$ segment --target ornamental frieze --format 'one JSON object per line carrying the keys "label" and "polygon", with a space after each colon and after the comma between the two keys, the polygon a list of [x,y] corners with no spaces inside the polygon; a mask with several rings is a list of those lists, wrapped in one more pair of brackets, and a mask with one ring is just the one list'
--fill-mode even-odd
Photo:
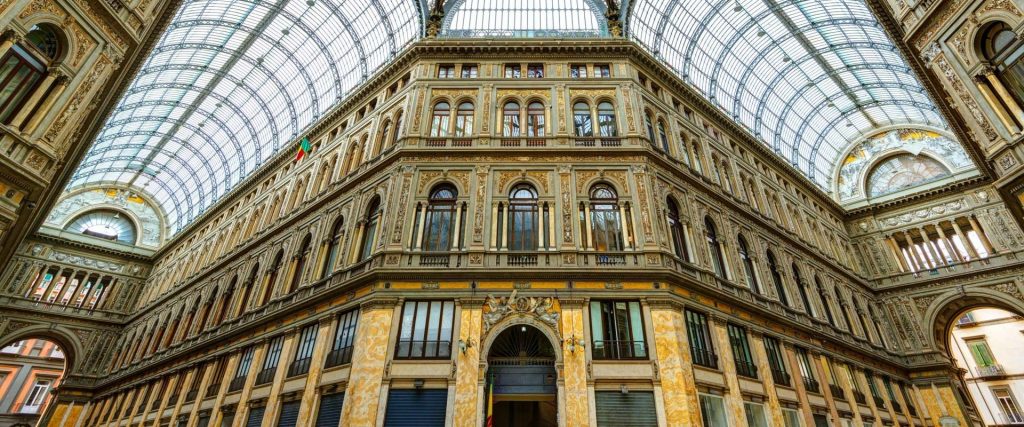
{"label": "ornamental frieze", "polygon": [[513,290],[509,297],[500,297],[496,298],[489,294],[485,302],[487,310],[483,314],[484,332],[488,331],[496,324],[508,316],[517,314],[534,316],[539,320],[550,325],[556,330],[558,329],[559,313],[553,308],[554,299],[550,297],[517,297],[517,290]]}
{"label": "ornamental frieze", "polygon": [[510,97],[525,100],[531,98],[541,98],[547,103],[550,97],[549,89],[538,88],[536,89],[497,89],[497,99],[502,99]]}
{"label": "ornamental frieze", "polygon": [[[959,199],[928,207],[886,218],[881,218],[878,221],[882,227],[894,227],[912,223],[919,221],[960,211],[968,207],[966,201]],[[866,231],[866,223],[860,227]]]}

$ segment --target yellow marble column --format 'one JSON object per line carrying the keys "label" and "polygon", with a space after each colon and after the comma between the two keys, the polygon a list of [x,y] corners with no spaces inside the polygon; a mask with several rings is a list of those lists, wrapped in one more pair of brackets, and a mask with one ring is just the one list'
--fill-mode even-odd
{"label": "yellow marble column", "polygon": [[[266,341],[262,341],[256,345],[252,360],[249,366],[245,381],[240,393],[238,406],[235,413],[234,422],[236,426],[244,425],[245,421],[248,416],[249,408],[247,404],[250,399],[252,391],[255,386],[255,380],[262,368],[267,351]],[[218,394],[214,408],[220,408],[232,380],[235,376],[242,354],[245,350],[244,349],[233,357],[234,363],[229,365],[230,369],[225,372],[225,377],[222,381],[222,390]],[[217,414],[211,417],[211,425],[220,425],[222,416],[218,410]],[[264,411],[264,421],[268,415]]]}
{"label": "yellow marble column", "polygon": [[[751,350],[754,356],[760,378],[764,386],[767,397],[767,404],[768,414],[771,419],[770,425],[781,426],[785,425],[778,396],[775,390],[775,384],[773,375],[768,360],[767,352],[763,342],[764,338],[762,334],[748,331],[750,338],[750,342]],[[791,375],[791,382],[793,378]]]}
{"label": "yellow marble column", "polygon": [[[583,299],[571,300],[560,299],[561,309],[562,337],[566,339],[562,342],[563,366],[562,375],[564,395],[564,418],[566,427],[588,426],[590,421],[589,400],[589,394],[587,383],[586,348],[579,346],[574,346],[574,351],[570,351],[568,339],[573,338],[586,340],[584,330]],[[586,341],[588,346],[590,341]]]}
{"label": "yellow marble column", "polygon": [[287,376],[288,366],[294,358],[298,336],[297,330],[292,329],[285,337],[282,350],[280,355],[271,387],[262,425],[265,427],[271,427],[275,426],[282,406],[281,393],[285,380]]}
{"label": "yellow marble column", "polygon": [[827,356],[813,353],[811,359],[818,376],[821,389],[827,403],[831,418],[838,421],[838,411],[835,402],[836,397],[832,395],[832,391],[830,386],[832,382],[831,378],[840,376],[835,374],[830,370],[835,368],[828,362]]}
{"label": "yellow marble column", "polygon": [[725,320],[715,315],[710,315],[712,331],[715,338],[715,346],[719,354],[719,366],[724,375],[728,389],[723,397],[729,414],[729,419],[737,425],[742,426],[746,425],[746,419],[738,376],[736,369],[734,356],[730,344]]}
{"label": "yellow marble column", "polygon": [[[224,395],[225,395],[230,383],[230,377],[235,371],[240,359],[240,354],[236,353],[228,358],[220,373],[216,372],[216,369],[206,369],[206,374],[203,378],[200,389],[192,409],[187,427],[198,427],[198,415],[202,402],[207,394],[207,389],[213,382],[216,375],[222,376],[219,380],[220,386],[215,398],[213,408],[219,408],[223,402]],[[219,426],[221,422],[219,409],[211,414],[210,424]]]}
{"label": "yellow marble column", "polygon": [[33,115],[26,125],[22,128],[25,135],[31,134],[36,128],[45,116],[48,114],[55,103],[67,88],[69,80],[68,76],[62,75],[56,78],[55,85],[51,93],[46,98],[38,109],[35,115]]}
{"label": "yellow marble column", "polygon": [[482,300],[472,300],[460,299],[461,313],[459,331],[459,339],[466,344],[466,349],[463,353],[457,344],[455,348],[456,354],[456,364],[455,405],[453,411],[453,426],[477,427],[481,425],[481,415],[478,410],[480,403],[480,397],[479,389],[481,385],[480,366],[480,344],[482,328]]}
{"label": "yellow marble column", "polygon": [[181,411],[181,409],[186,399],[186,395],[189,390],[183,386],[188,385],[190,386],[194,378],[197,374],[201,373],[202,365],[200,365],[194,369],[190,369],[177,375],[177,381],[181,382],[182,386],[179,390],[179,396],[171,415],[172,424],[176,424]]}
{"label": "yellow marble column", "polygon": [[[789,343],[781,343],[782,347],[783,355],[790,370],[792,384],[798,395],[800,402],[801,415],[804,419],[804,424],[810,426],[814,426],[813,417],[813,411],[809,403],[808,397],[803,375],[797,355],[793,346]],[[819,382],[819,391],[822,386],[822,382]]]}
{"label": "yellow marble column", "polygon": [[653,338],[661,382],[662,397],[666,420],[669,426],[698,426],[702,424],[699,405],[692,366],[692,358],[687,337],[682,305],[670,300],[664,301],[649,301],[653,332]]}
{"label": "yellow marble column", "polygon": [[318,390],[321,377],[322,377],[325,360],[333,342],[334,335],[332,325],[334,317],[329,320],[323,320],[318,327],[316,344],[315,344],[310,365],[309,371],[306,377],[306,381],[302,396],[298,420],[299,425],[311,425],[315,422],[314,415],[314,409],[319,403],[319,395]]}
{"label": "yellow marble column", "polygon": [[954,418],[958,421],[960,426],[970,426],[972,425],[964,414],[952,388],[950,384],[946,383],[933,383],[929,385],[920,387],[920,391],[923,397],[924,403],[931,415],[931,424],[936,427],[941,427],[941,419],[944,417],[950,417]]}
{"label": "yellow marble column", "polygon": [[341,425],[356,427],[360,426],[373,427],[378,424],[377,417],[384,372],[387,362],[389,351],[388,345],[394,312],[397,299],[378,299],[362,304],[356,335],[357,346],[354,350],[351,364],[349,381],[347,385]]}

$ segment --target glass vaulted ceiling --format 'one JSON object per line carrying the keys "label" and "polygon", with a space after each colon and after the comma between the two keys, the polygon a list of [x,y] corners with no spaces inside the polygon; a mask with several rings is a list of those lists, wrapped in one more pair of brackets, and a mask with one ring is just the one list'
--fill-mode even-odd
{"label": "glass vaulted ceiling", "polygon": [[[182,228],[311,124],[405,46],[423,34],[422,11],[420,0],[186,0],[73,178],[72,187],[112,182],[143,190],[164,208],[172,234]],[[855,140],[889,125],[946,128],[936,109],[862,0],[632,0],[623,2],[627,36],[640,43],[781,156],[828,192],[837,161]],[[451,37],[599,37],[608,34],[601,0],[448,0],[442,36]]]}
{"label": "glass vaulted ceiling", "polygon": [[888,125],[946,127],[929,98],[863,0],[633,0],[627,22],[627,32],[699,91],[823,189],[829,191],[837,163],[854,140]]}
{"label": "glass vaulted ceiling", "polygon": [[351,90],[421,34],[422,23],[418,4],[409,0],[186,0],[111,116],[69,184],[73,187],[109,183],[125,185],[146,192],[163,208],[172,234],[181,229],[335,105]]}

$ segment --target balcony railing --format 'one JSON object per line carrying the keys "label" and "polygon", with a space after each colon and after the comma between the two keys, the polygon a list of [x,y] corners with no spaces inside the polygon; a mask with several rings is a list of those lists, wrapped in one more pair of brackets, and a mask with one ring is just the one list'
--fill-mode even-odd
{"label": "balcony railing", "polygon": [[902,407],[898,402],[894,400],[890,400],[890,402],[894,411],[898,413],[902,412]]}
{"label": "balcony railing", "polygon": [[353,348],[352,346],[345,347],[331,350],[327,356],[325,368],[328,368],[345,364],[351,363]]}
{"label": "balcony railing", "polygon": [[853,393],[855,401],[859,404],[866,404],[866,397],[863,392],[858,391],[854,389]]}
{"label": "balcony railing", "polygon": [[308,373],[312,359],[311,357],[305,357],[307,358],[298,359],[292,362],[289,367],[287,375],[288,377],[292,377]]}
{"label": "balcony railing", "polygon": [[832,395],[834,399],[846,399],[845,392],[842,388],[837,385],[833,384],[829,384],[829,388]]}
{"label": "balcony railing", "polygon": [[790,386],[791,382],[790,375],[782,370],[772,368],[771,372],[774,383],[786,386]]}
{"label": "balcony railing", "polygon": [[994,364],[989,366],[981,366],[975,367],[975,372],[977,377],[985,377],[1000,376],[1005,375],[1005,371],[1003,367],[999,364]]}
{"label": "balcony railing", "polygon": [[882,397],[874,396],[873,399],[877,408],[885,408],[885,401]]}
{"label": "balcony railing", "polygon": [[643,359],[647,358],[647,344],[643,341],[607,340],[593,341],[593,359]]}
{"label": "balcony railing", "polygon": [[694,347],[692,350],[693,363],[697,365],[713,369],[718,369],[717,359],[717,355],[712,351]]}
{"label": "balcony railing", "polygon": [[229,384],[228,392],[232,392],[240,390],[243,388],[246,380],[246,376],[241,376],[232,379]]}
{"label": "balcony railing", "polygon": [[396,348],[396,359],[448,359],[451,355],[451,341],[427,340],[429,341],[420,340],[398,341]]}
{"label": "balcony railing", "polygon": [[433,267],[448,267],[449,265],[450,257],[447,253],[442,255],[420,255],[420,266]]}
{"label": "balcony railing", "polygon": [[198,394],[199,390],[191,390],[186,393],[184,402],[191,402],[195,400]]}
{"label": "balcony railing", "polygon": [[507,258],[507,266],[536,266],[538,258],[536,254],[509,254]]}
{"label": "balcony railing", "polygon": [[907,405],[907,409],[908,413],[912,416],[917,416],[917,411],[915,406],[911,404],[908,403]]}
{"label": "balcony railing", "polygon": [[178,394],[173,394],[168,398],[168,402],[167,405],[170,406],[174,406],[178,402],[180,395]]}
{"label": "balcony railing", "polygon": [[275,374],[276,374],[277,366],[264,369],[258,374],[256,378],[255,385],[260,385],[267,384],[273,381]]}
{"label": "balcony railing", "polygon": [[757,367],[754,363],[750,362],[744,361],[737,359],[735,363],[737,374],[746,377],[754,379],[758,379]]}
{"label": "balcony railing", "polygon": [[613,137],[602,137],[598,138],[587,137],[583,138],[575,138],[575,146],[580,147],[594,147],[598,146],[603,147],[617,147],[622,145],[621,138]]}
{"label": "balcony railing", "polygon": [[216,396],[221,386],[221,383],[217,382],[219,383],[210,384],[207,388],[205,397],[209,398],[210,397]]}
{"label": "balcony railing", "polygon": [[610,254],[598,254],[595,256],[596,264],[604,266],[610,265],[626,265],[626,259],[624,255]]}
{"label": "balcony railing", "polygon": [[811,378],[805,377],[804,376],[803,381],[805,388],[808,392],[819,393],[820,391],[820,385],[817,381]]}

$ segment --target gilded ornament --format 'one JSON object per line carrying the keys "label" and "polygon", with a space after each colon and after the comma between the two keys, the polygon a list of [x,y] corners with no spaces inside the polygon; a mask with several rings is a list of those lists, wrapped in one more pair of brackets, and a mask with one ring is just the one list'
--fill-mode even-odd
{"label": "gilded ornament", "polygon": [[518,290],[513,290],[510,296],[496,298],[489,294],[485,302],[487,310],[483,313],[484,332],[488,331],[496,324],[509,315],[521,314],[534,316],[539,320],[557,329],[560,314],[553,308],[554,299],[550,297],[517,297]]}

